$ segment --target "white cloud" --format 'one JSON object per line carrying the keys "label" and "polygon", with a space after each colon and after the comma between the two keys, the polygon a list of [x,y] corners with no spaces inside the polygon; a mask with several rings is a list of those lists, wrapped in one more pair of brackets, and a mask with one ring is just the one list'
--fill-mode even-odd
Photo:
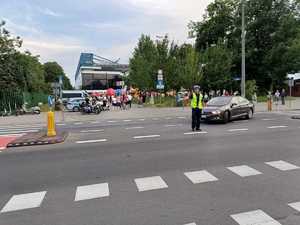
{"label": "white cloud", "polygon": [[42,9],[44,8],[39,8],[39,10],[42,14],[54,17],[61,17],[62,15],[57,12],[53,12],[55,11],[48,9],[50,8],[46,8]]}

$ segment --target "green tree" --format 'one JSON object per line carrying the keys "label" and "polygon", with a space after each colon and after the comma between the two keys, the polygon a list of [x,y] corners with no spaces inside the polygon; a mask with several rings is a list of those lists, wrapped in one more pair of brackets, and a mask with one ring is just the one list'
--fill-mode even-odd
{"label": "green tree", "polygon": [[232,78],[231,74],[232,62],[232,54],[229,49],[226,48],[223,44],[219,42],[216,46],[212,46],[208,48],[203,52],[202,59],[203,78],[201,83],[204,89],[209,90],[213,89],[214,90],[220,90],[224,89],[230,90],[232,87]]}
{"label": "green tree", "polygon": [[56,62],[47,62],[43,65],[44,71],[45,81],[48,83],[58,82],[60,76],[63,76],[63,89],[70,90],[74,89],[73,88],[68,77],[66,76],[64,71],[62,67]]}
{"label": "green tree", "polygon": [[[292,44],[299,34],[300,22],[300,14],[299,12],[300,4],[299,0],[252,0],[250,1],[245,1],[246,17],[246,28],[247,32],[246,39],[246,67],[247,79],[256,81],[261,91],[263,91],[274,85],[283,85],[286,78],[286,74],[292,70],[294,70],[288,62],[286,55],[290,51]],[[239,0],[216,0],[208,6],[203,21],[190,23],[190,27],[196,37],[196,47],[199,52],[202,52],[209,48],[212,44],[216,44],[221,41],[233,53],[233,57],[231,73],[235,75],[241,75],[241,5]]]}
{"label": "green tree", "polygon": [[5,28],[5,22],[3,21],[4,22],[0,22],[0,88],[3,89],[10,89],[17,88],[18,86],[18,82],[22,83],[24,79],[18,78],[17,78],[15,73],[16,71],[16,57],[18,49],[20,48],[22,44],[22,40],[18,37],[12,37],[9,32]]}
{"label": "green tree", "polygon": [[137,46],[134,50],[133,56],[130,60],[129,66],[130,68],[130,76],[129,74],[130,83],[135,86],[142,89],[154,89],[155,85],[157,70],[157,63],[158,55],[156,47],[154,43],[149,36],[142,35],[139,41]]}

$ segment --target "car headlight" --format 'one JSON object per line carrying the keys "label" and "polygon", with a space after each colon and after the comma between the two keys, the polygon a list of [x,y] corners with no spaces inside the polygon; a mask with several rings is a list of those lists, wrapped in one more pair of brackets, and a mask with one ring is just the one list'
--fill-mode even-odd
{"label": "car headlight", "polygon": [[217,115],[221,113],[219,110],[215,110],[217,111],[212,111],[212,114]]}

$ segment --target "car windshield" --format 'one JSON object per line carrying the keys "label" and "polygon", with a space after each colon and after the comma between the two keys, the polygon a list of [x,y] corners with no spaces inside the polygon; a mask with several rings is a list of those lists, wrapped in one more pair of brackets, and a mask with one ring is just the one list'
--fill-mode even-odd
{"label": "car windshield", "polygon": [[231,101],[232,97],[217,97],[212,99],[208,102],[208,104],[206,105],[211,106],[222,106],[227,104]]}

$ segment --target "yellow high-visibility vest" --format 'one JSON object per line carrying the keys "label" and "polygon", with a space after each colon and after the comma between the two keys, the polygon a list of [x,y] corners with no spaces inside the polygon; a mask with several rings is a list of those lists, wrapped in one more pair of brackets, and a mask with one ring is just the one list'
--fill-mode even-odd
{"label": "yellow high-visibility vest", "polygon": [[193,109],[200,108],[198,109],[203,109],[203,105],[202,100],[203,102],[203,97],[201,93],[199,93],[199,102],[197,106],[197,96],[194,92],[193,95],[191,102],[191,106]]}

